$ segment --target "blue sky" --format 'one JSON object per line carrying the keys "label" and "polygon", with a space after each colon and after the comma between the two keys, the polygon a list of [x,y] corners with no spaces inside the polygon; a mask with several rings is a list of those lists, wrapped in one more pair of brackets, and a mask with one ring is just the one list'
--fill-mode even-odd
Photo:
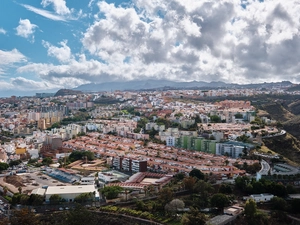
{"label": "blue sky", "polygon": [[77,0],[1,0],[0,7],[0,96],[19,95],[30,95],[36,92],[51,92],[63,88],[71,88],[88,83],[100,83],[110,81],[119,81],[149,79],[166,79],[178,81],[220,81],[238,83],[252,83],[289,80],[298,84],[300,77],[300,65],[298,61],[300,54],[300,7],[296,0],[285,1],[275,0],[221,0],[217,1],[203,0],[146,0],[117,1]]}

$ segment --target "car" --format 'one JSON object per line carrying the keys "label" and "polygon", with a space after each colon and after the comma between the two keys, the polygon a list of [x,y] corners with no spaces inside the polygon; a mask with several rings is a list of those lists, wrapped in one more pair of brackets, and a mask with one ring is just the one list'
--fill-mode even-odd
{"label": "car", "polygon": [[69,207],[65,207],[65,210],[69,210]]}
{"label": "car", "polygon": [[58,209],[61,211],[65,210],[61,207]]}

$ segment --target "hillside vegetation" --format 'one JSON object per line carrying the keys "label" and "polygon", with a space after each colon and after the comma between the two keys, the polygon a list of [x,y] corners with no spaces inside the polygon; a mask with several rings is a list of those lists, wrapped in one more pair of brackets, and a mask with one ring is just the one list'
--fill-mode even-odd
{"label": "hillside vegetation", "polygon": [[292,161],[296,162],[296,163],[300,164],[300,141],[290,134],[286,133],[288,134],[286,136],[276,137],[277,138],[264,139],[264,143],[268,148],[281,155],[287,158]]}
{"label": "hillside vegetation", "polygon": [[294,162],[300,164],[300,100],[292,99],[289,100],[285,99],[286,100],[274,101],[270,101],[267,103],[263,103],[255,105],[259,110],[258,115],[262,116],[261,114],[279,122],[282,124],[282,129],[287,130],[287,135],[283,137],[277,137],[273,139],[264,139],[264,143],[268,148]]}

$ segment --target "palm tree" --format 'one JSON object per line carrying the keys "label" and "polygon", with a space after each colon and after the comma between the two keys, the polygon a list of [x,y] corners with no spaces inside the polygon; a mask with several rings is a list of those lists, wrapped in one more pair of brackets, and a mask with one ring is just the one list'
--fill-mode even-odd
{"label": "palm tree", "polygon": [[22,187],[20,185],[18,188],[19,194],[23,193],[22,192]]}
{"label": "palm tree", "polygon": [[3,189],[3,195],[6,196],[8,190],[7,186],[4,186]]}
{"label": "palm tree", "polygon": [[128,189],[125,189],[125,193],[126,199],[125,198],[126,202],[128,200],[127,196],[128,198],[128,193],[129,193]]}

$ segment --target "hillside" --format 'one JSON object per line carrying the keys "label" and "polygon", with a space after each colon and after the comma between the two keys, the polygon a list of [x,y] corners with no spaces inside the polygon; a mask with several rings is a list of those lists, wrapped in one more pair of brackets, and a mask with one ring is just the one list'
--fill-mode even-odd
{"label": "hillside", "polygon": [[300,141],[296,138],[290,134],[285,135],[287,136],[278,137],[270,139],[264,139],[264,143],[268,148],[281,155],[296,163],[300,164]]}
{"label": "hillside", "polygon": [[82,93],[81,91],[66,89],[61,89],[57,91],[55,95],[55,97],[59,96],[74,95],[80,94]]}
{"label": "hillside", "polygon": [[272,119],[276,120],[280,122],[284,122],[293,118],[295,115],[289,111],[284,107],[283,107],[281,103],[280,103],[274,102],[276,103],[270,103],[261,105],[260,109],[268,113]]}

